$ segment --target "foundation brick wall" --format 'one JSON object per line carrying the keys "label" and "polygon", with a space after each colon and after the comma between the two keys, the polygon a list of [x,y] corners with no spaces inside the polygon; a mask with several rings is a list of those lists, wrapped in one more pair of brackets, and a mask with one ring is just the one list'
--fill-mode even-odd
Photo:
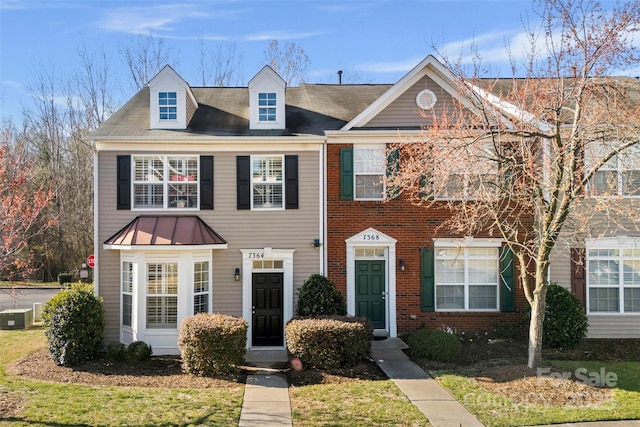
{"label": "foundation brick wall", "polygon": [[527,305],[521,286],[519,284],[515,293],[516,313],[450,312],[422,312],[421,307],[421,247],[433,247],[433,238],[454,237],[463,237],[447,233],[442,224],[447,217],[446,209],[418,207],[401,198],[383,202],[340,200],[340,149],[351,145],[328,144],[327,153],[327,224],[328,276],[346,298],[346,245],[345,240],[370,227],[397,239],[396,250],[396,264],[400,258],[405,260],[405,272],[396,265],[396,300],[398,333],[409,332],[421,327],[435,328],[450,327],[460,331],[478,332],[491,331],[499,323],[505,326],[522,324]]}

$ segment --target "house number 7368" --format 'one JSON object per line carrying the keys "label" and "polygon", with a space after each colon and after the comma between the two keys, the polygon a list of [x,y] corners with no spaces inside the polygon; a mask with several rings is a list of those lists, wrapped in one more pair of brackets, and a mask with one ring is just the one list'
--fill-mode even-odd
{"label": "house number 7368", "polygon": [[380,235],[376,234],[364,234],[363,236],[363,240],[366,241],[376,241],[380,240]]}

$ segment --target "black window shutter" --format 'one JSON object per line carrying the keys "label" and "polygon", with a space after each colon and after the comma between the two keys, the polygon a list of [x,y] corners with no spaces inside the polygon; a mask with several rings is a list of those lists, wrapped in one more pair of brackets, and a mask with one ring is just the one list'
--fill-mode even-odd
{"label": "black window shutter", "polygon": [[421,248],[421,305],[422,311],[429,312],[435,311],[435,288],[434,265],[434,248]]}
{"label": "black window shutter", "polygon": [[117,155],[117,210],[131,210],[131,155]]}
{"label": "black window shutter", "polygon": [[247,210],[251,209],[251,167],[250,156],[237,156],[237,210]]}
{"label": "black window shutter", "polygon": [[200,156],[200,210],[214,210],[214,177],[213,168],[214,170],[213,156]]}
{"label": "black window shutter", "polygon": [[285,155],[285,200],[286,202],[285,209],[298,209],[298,155]]}
{"label": "black window shutter", "polygon": [[515,312],[515,276],[514,255],[511,249],[507,247],[502,247],[500,253],[499,265],[500,269],[500,308],[501,312]]}
{"label": "black window shutter", "polygon": [[353,148],[342,148],[340,151],[340,182],[341,200],[353,200],[354,196],[354,183]]}

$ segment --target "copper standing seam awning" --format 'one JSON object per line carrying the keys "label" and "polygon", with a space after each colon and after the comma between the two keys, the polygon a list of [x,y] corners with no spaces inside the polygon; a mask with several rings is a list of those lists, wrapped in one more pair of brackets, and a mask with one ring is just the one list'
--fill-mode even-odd
{"label": "copper standing seam awning", "polygon": [[172,249],[185,249],[189,247],[198,246],[198,248],[188,248],[192,249],[227,249],[227,242],[209,226],[197,216],[138,216],[123,228],[104,242],[104,249],[131,249],[144,246],[150,249],[164,249],[168,246],[172,246]]}

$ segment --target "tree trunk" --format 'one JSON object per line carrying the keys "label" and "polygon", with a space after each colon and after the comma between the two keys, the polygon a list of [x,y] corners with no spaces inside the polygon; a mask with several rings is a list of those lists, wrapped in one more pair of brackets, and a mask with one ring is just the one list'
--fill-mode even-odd
{"label": "tree trunk", "polygon": [[537,283],[534,293],[534,301],[531,307],[531,317],[529,329],[528,363],[529,368],[534,369],[540,366],[542,362],[542,347],[543,325],[545,314],[546,300],[547,286],[539,283]]}

